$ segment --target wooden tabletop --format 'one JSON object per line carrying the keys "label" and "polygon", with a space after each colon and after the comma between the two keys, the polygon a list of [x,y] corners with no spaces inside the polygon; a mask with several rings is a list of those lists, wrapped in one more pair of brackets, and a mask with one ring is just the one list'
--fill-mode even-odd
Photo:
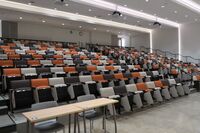
{"label": "wooden tabletop", "polygon": [[60,106],[56,107],[43,109],[29,112],[23,113],[24,116],[32,123],[40,122],[43,121],[56,118],[57,117],[65,116],[66,115],[78,113],[83,111],[84,110],[80,108],[72,105],[71,104],[69,105]]}
{"label": "wooden tabletop", "polygon": [[98,99],[91,100],[83,102],[82,102],[71,104],[55,107],[43,109],[29,112],[23,113],[24,116],[32,123],[40,122],[43,121],[56,118],[57,117],[59,117],[71,114],[79,113],[89,109],[96,108],[108,105],[117,103],[119,101],[115,100],[106,98],[100,98]]}
{"label": "wooden tabletop", "polygon": [[100,99],[96,99],[83,102],[82,102],[71,104],[77,107],[81,108],[85,110],[87,110],[100,107],[108,105],[117,103],[119,101],[115,100],[106,98],[98,98]]}

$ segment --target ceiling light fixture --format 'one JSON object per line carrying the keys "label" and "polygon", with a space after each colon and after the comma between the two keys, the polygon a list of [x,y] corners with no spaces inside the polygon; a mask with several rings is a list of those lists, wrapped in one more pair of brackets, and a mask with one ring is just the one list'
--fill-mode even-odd
{"label": "ceiling light fixture", "polygon": [[43,20],[41,21],[44,23],[47,21]]}
{"label": "ceiling light fixture", "polygon": [[[121,12],[123,14],[127,14],[127,15],[143,19],[152,21],[156,21],[156,20],[163,24],[165,24],[169,26],[178,27],[179,27],[179,23],[176,23],[176,22],[164,19],[165,18],[156,17],[153,15],[146,13],[136,10],[126,7],[118,5],[114,3],[108,2],[104,0],[91,0],[93,1],[89,0],[71,0],[75,2],[84,4],[92,6],[103,9],[106,9],[111,11],[116,10],[116,5],[117,7],[117,11]],[[150,1],[148,0],[147,0],[148,2]]]}
{"label": "ceiling light fixture", "polygon": [[24,18],[20,17],[19,17],[20,20]]}

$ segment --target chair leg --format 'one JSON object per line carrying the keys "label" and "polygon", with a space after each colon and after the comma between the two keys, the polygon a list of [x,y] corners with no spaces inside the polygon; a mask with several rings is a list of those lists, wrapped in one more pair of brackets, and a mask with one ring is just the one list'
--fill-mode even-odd
{"label": "chair leg", "polygon": [[90,133],[92,133],[92,121],[90,119]]}

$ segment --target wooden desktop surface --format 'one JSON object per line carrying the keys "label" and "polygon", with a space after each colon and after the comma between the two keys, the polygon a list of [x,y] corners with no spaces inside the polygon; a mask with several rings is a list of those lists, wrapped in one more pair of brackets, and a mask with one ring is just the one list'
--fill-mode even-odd
{"label": "wooden desktop surface", "polygon": [[58,117],[59,117],[71,114],[79,113],[89,109],[96,108],[108,105],[117,103],[118,101],[116,100],[104,98],[101,98],[97,99],[87,101],[83,102],[82,102],[71,104],[55,107],[43,109],[29,112],[23,113],[24,116],[32,123],[34,123],[51,119]]}
{"label": "wooden desktop surface", "polygon": [[106,98],[98,98],[100,99],[96,99],[83,102],[82,102],[71,104],[77,107],[81,108],[85,110],[87,110],[100,107],[108,105],[117,103],[119,101],[115,100]]}
{"label": "wooden desktop surface", "polygon": [[83,111],[84,110],[80,108],[72,105],[70,103],[69,105],[65,105],[56,107],[48,108],[34,111],[23,113],[24,116],[32,123],[34,123],[47,120],[52,119],[58,117],[64,116],[66,115],[78,113]]}

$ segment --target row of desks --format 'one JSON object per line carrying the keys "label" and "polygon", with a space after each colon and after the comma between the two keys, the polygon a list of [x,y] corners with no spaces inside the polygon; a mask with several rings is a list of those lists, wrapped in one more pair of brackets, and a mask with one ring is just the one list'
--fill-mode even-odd
{"label": "row of desks", "polygon": [[[88,110],[101,107],[105,107],[109,105],[112,105],[114,122],[115,126],[115,133],[117,133],[117,128],[115,116],[114,104],[118,102],[119,101],[111,99],[103,98],[98,98],[100,99],[90,100],[88,101],[71,104],[61,106],[50,108],[34,111],[23,113],[23,115],[27,118],[29,127],[29,133],[33,132],[32,131],[32,127],[33,127],[35,123],[40,122],[51,119],[68,115],[70,116],[74,114],[75,115],[77,115],[79,113],[83,112],[83,113]],[[84,133],[86,133],[86,126],[85,117],[83,116],[84,129]],[[105,114],[103,118],[105,119]],[[103,112],[105,113],[105,111]],[[69,131],[70,133],[70,130]]]}

